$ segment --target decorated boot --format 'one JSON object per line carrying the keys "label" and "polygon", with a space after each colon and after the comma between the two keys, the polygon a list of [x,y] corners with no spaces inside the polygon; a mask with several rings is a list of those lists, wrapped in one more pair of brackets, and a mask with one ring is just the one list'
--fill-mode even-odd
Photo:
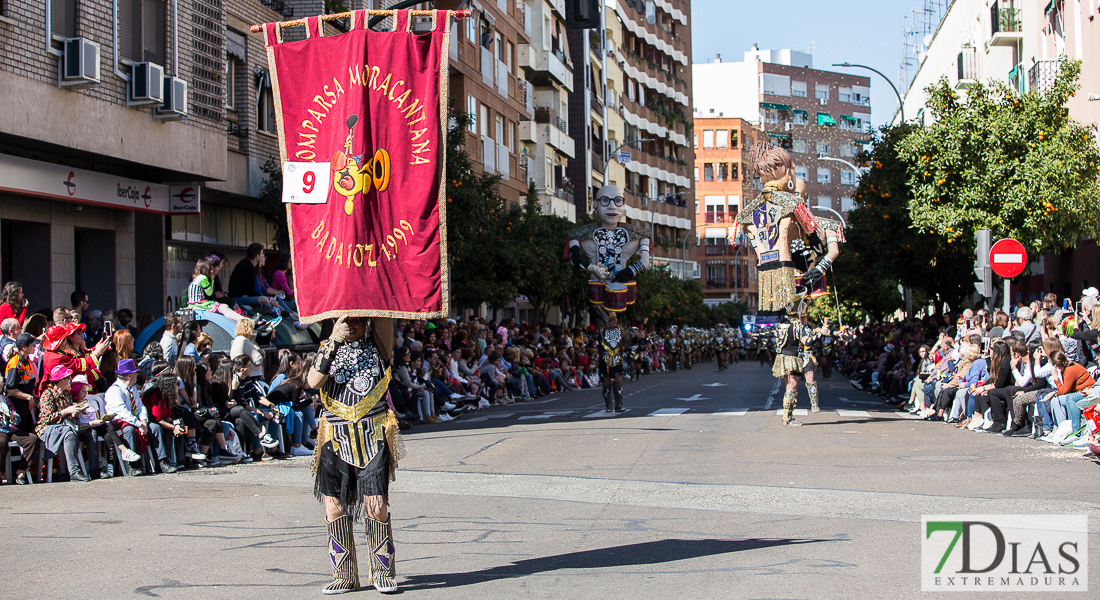
{"label": "decorated boot", "polygon": [[393,543],[390,520],[383,522],[367,517],[366,524],[368,543],[371,550],[369,559],[370,567],[370,582],[380,593],[392,593],[397,591],[398,587],[395,580],[395,548]]}
{"label": "decorated boot", "polygon": [[818,387],[817,381],[812,383],[806,383],[811,405],[811,412],[815,413],[820,412],[819,402]]}
{"label": "decorated boot", "polygon": [[350,517],[344,515],[333,521],[328,523],[329,544],[329,553],[333,568],[333,582],[323,588],[323,593],[327,595],[344,593],[356,591],[360,589],[353,529],[353,522]]}
{"label": "decorated boot", "polygon": [[610,412],[613,410],[612,399],[611,385],[614,384],[610,384],[602,386],[602,394],[605,401],[605,408],[606,412]]}
{"label": "decorated boot", "polygon": [[795,408],[797,399],[797,390],[786,390],[783,400],[783,426],[800,426],[803,424],[793,418],[793,412]]}
{"label": "decorated boot", "polygon": [[626,410],[623,405],[623,389],[621,384],[617,383],[613,383],[612,386],[615,405],[615,411],[620,413]]}

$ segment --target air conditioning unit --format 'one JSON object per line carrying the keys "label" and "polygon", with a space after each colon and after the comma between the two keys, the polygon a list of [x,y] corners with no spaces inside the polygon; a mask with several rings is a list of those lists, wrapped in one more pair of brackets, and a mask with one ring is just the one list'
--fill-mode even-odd
{"label": "air conditioning unit", "polygon": [[69,38],[64,41],[64,52],[59,64],[59,87],[86,87],[98,85],[100,81],[100,45],[94,42],[83,38]]}
{"label": "air conditioning unit", "polygon": [[824,98],[821,98],[820,97],[819,102],[821,106],[826,106],[828,102],[828,100]]}
{"label": "air conditioning unit", "polygon": [[140,107],[164,104],[164,70],[162,66],[149,62],[133,63],[130,83],[129,98],[127,102],[127,107]]}
{"label": "air conditioning unit", "polygon": [[788,122],[788,123],[785,124],[785,130],[788,131],[792,131],[793,129],[793,123]]}
{"label": "air conditioning unit", "polygon": [[185,118],[188,114],[188,104],[187,100],[188,84],[185,80],[171,76],[165,76],[163,80],[164,94],[164,100],[161,106],[157,107],[154,112],[154,119],[178,119]]}

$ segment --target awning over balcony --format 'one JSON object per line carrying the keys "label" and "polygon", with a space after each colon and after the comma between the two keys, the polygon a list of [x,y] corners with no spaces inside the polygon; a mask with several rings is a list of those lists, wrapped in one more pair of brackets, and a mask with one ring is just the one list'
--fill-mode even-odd
{"label": "awning over balcony", "polygon": [[789,140],[791,136],[789,133],[781,132],[777,132],[767,131],[767,135],[773,138],[783,140]]}
{"label": "awning over balcony", "polygon": [[793,114],[797,114],[808,115],[808,112],[804,110],[796,109],[793,112]]}
{"label": "awning over balcony", "polygon": [[771,109],[788,112],[790,111],[789,105],[773,103],[763,102],[760,107],[766,109]]}
{"label": "awning over balcony", "polygon": [[837,122],[827,113],[817,113],[817,125],[822,126],[836,126]]}
{"label": "awning over balcony", "polygon": [[841,120],[845,120],[856,124],[857,120],[854,116],[842,115],[839,117]]}

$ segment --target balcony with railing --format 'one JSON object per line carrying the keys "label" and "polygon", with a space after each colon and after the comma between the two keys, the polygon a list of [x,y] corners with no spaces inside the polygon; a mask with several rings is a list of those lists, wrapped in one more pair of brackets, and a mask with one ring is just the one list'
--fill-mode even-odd
{"label": "balcony with railing", "polygon": [[555,188],[553,195],[558,198],[566,201],[572,204],[574,200],[573,194],[561,188]]}
{"label": "balcony with railing", "polygon": [[568,92],[572,92],[574,83],[573,78],[572,67],[566,63],[564,53],[559,49],[548,51],[533,44],[518,44],[517,52],[519,67],[524,70],[530,80],[535,81],[545,76],[552,78]]}
{"label": "balcony with railing", "polygon": [[1023,39],[1023,31],[1020,10],[1016,8],[1012,2],[1007,3],[996,1],[991,4],[990,10],[991,20],[991,38],[989,42],[991,46],[1014,46]]}
{"label": "balcony with railing", "polygon": [[734,247],[722,244],[707,244],[705,247],[705,256],[724,256],[732,252],[733,248]]}
{"label": "balcony with railing", "polygon": [[535,119],[536,123],[552,125],[564,133],[568,135],[568,125],[567,121],[559,116],[557,112],[550,108],[546,107],[535,107]]}
{"label": "balcony with railing", "polygon": [[1039,60],[1028,70],[1028,91],[1033,91],[1040,94],[1045,93],[1051,89],[1054,84],[1059,72],[1059,65],[1057,60]]}
{"label": "balcony with railing", "polygon": [[595,151],[591,151],[592,169],[600,173],[603,173],[605,168],[605,162],[603,158],[599,153]]}
{"label": "balcony with railing", "polygon": [[978,70],[978,52],[976,47],[963,47],[960,52],[957,61],[957,78],[956,89],[968,89],[978,84],[980,78]]}

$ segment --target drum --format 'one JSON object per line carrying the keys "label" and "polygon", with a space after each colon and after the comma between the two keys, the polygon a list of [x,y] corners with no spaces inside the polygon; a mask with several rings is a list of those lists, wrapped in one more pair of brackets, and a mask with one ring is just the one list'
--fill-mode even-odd
{"label": "drum", "polygon": [[628,306],[627,299],[628,290],[626,285],[619,283],[610,283],[606,285],[604,296],[604,308],[609,311],[614,312],[620,312],[625,310]]}
{"label": "drum", "polygon": [[587,290],[588,292],[588,299],[591,303],[599,305],[604,304],[604,291],[607,284],[605,282],[597,281],[589,281]]}
{"label": "drum", "polygon": [[633,281],[625,283],[627,289],[626,298],[627,306],[631,305],[635,303],[637,299],[637,286],[636,282]]}

